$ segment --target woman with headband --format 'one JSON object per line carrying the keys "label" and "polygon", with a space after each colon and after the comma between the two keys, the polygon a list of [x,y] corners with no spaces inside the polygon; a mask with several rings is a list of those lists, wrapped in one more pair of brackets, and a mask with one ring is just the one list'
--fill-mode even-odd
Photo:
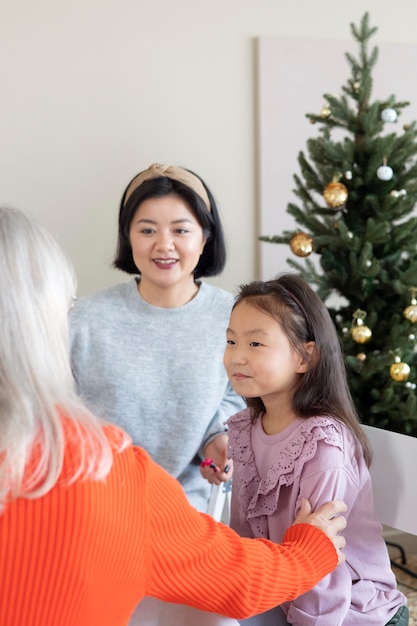
{"label": "woman with headband", "polygon": [[143,449],[132,446],[128,435],[112,424],[105,423],[91,413],[76,393],[68,355],[68,311],[75,295],[74,270],[54,238],[27,215],[15,209],[0,207],[0,589],[0,626],[125,626],[136,606],[145,595],[238,617],[258,612],[306,590],[343,561],[344,538],[338,534],[345,526],[344,518],[337,515],[347,509],[343,503],[331,502],[310,516],[307,500],[302,514],[286,535],[285,545],[240,538],[234,531],[192,508],[176,480],[156,464]]}
{"label": "woman with headband", "polygon": [[119,214],[118,242],[114,267],[133,276],[132,280],[79,299],[71,313],[71,354],[74,374],[81,394],[91,408],[105,418],[121,426],[131,435],[134,444],[143,446],[154,459],[181,482],[190,502],[201,511],[205,511],[210,493],[210,484],[229,480],[233,471],[232,463],[227,457],[226,419],[244,406],[242,399],[236,395],[227,379],[223,364],[225,334],[234,297],[228,292],[202,281],[202,277],[216,276],[223,270],[226,259],[223,231],[216,203],[209,189],[197,175],[181,167],[154,164],[133,178],[123,194]]}

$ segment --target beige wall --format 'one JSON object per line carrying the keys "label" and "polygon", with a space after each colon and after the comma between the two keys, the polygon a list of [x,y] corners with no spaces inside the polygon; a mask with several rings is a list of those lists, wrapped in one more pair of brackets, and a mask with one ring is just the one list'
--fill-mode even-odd
{"label": "beige wall", "polygon": [[166,0],[151,2],[140,0],[1,0],[0,13],[0,201],[30,210],[57,235],[76,265],[80,284],[79,295],[125,278],[109,268],[115,245],[118,200],[129,178],[155,160],[185,165],[201,174],[212,189],[220,205],[228,240],[229,260],[226,271],[213,282],[233,291],[240,283],[256,277],[256,195],[254,38],[268,34],[320,38],[350,38],[349,23],[359,21],[365,10],[369,10],[372,24],[379,28],[375,43],[390,42],[417,43],[417,4],[411,0],[352,0],[348,2],[297,0]]}

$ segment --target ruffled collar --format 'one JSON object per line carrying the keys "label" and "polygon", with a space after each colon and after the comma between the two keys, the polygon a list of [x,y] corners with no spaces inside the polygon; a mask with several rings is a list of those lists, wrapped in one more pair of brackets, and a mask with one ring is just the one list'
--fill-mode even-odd
{"label": "ruffled collar", "polygon": [[294,430],[293,434],[281,451],[276,463],[272,465],[264,477],[259,477],[255,463],[251,441],[252,426],[250,409],[246,409],[228,419],[227,423],[229,427],[229,441],[230,453],[234,459],[235,471],[234,481],[238,482],[239,495],[240,521],[243,526],[251,529],[255,536],[268,537],[267,516],[275,512],[277,508],[281,486],[290,486],[300,475],[304,464],[316,454],[318,441],[323,440],[330,445],[336,446],[343,450],[342,424],[331,418],[324,416],[318,416],[300,420],[294,427],[294,422],[281,434],[285,436],[289,430]]}

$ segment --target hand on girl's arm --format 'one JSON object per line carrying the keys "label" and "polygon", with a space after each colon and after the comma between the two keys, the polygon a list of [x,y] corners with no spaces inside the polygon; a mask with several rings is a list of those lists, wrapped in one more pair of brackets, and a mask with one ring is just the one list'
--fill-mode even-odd
{"label": "hand on girl's arm", "polygon": [[302,498],[302,502],[300,510],[293,524],[303,523],[310,524],[315,526],[327,535],[332,542],[337,552],[339,564],[345,562],[345,555],[340,551],[346,546],[346,539],[338,534],[346,528],[346,519],[339,514],[347,511],[347,504],[341,501],[332,501],[325,504],[320,507],[313,512],[310,503],[306,498]]}

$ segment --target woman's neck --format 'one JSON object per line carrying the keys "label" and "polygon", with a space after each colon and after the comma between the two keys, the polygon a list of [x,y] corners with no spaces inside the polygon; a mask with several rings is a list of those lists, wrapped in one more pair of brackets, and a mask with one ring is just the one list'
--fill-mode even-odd
{"label": "woman's neck", "polygon": [[199,284],[192,279],[185,284],[183,283],[173,286],[159,286],[139,279],[137,283],[138,292],[145,301],[153,306],[161,308],[178,308],[190,302],[196,295],[199,289]]}

